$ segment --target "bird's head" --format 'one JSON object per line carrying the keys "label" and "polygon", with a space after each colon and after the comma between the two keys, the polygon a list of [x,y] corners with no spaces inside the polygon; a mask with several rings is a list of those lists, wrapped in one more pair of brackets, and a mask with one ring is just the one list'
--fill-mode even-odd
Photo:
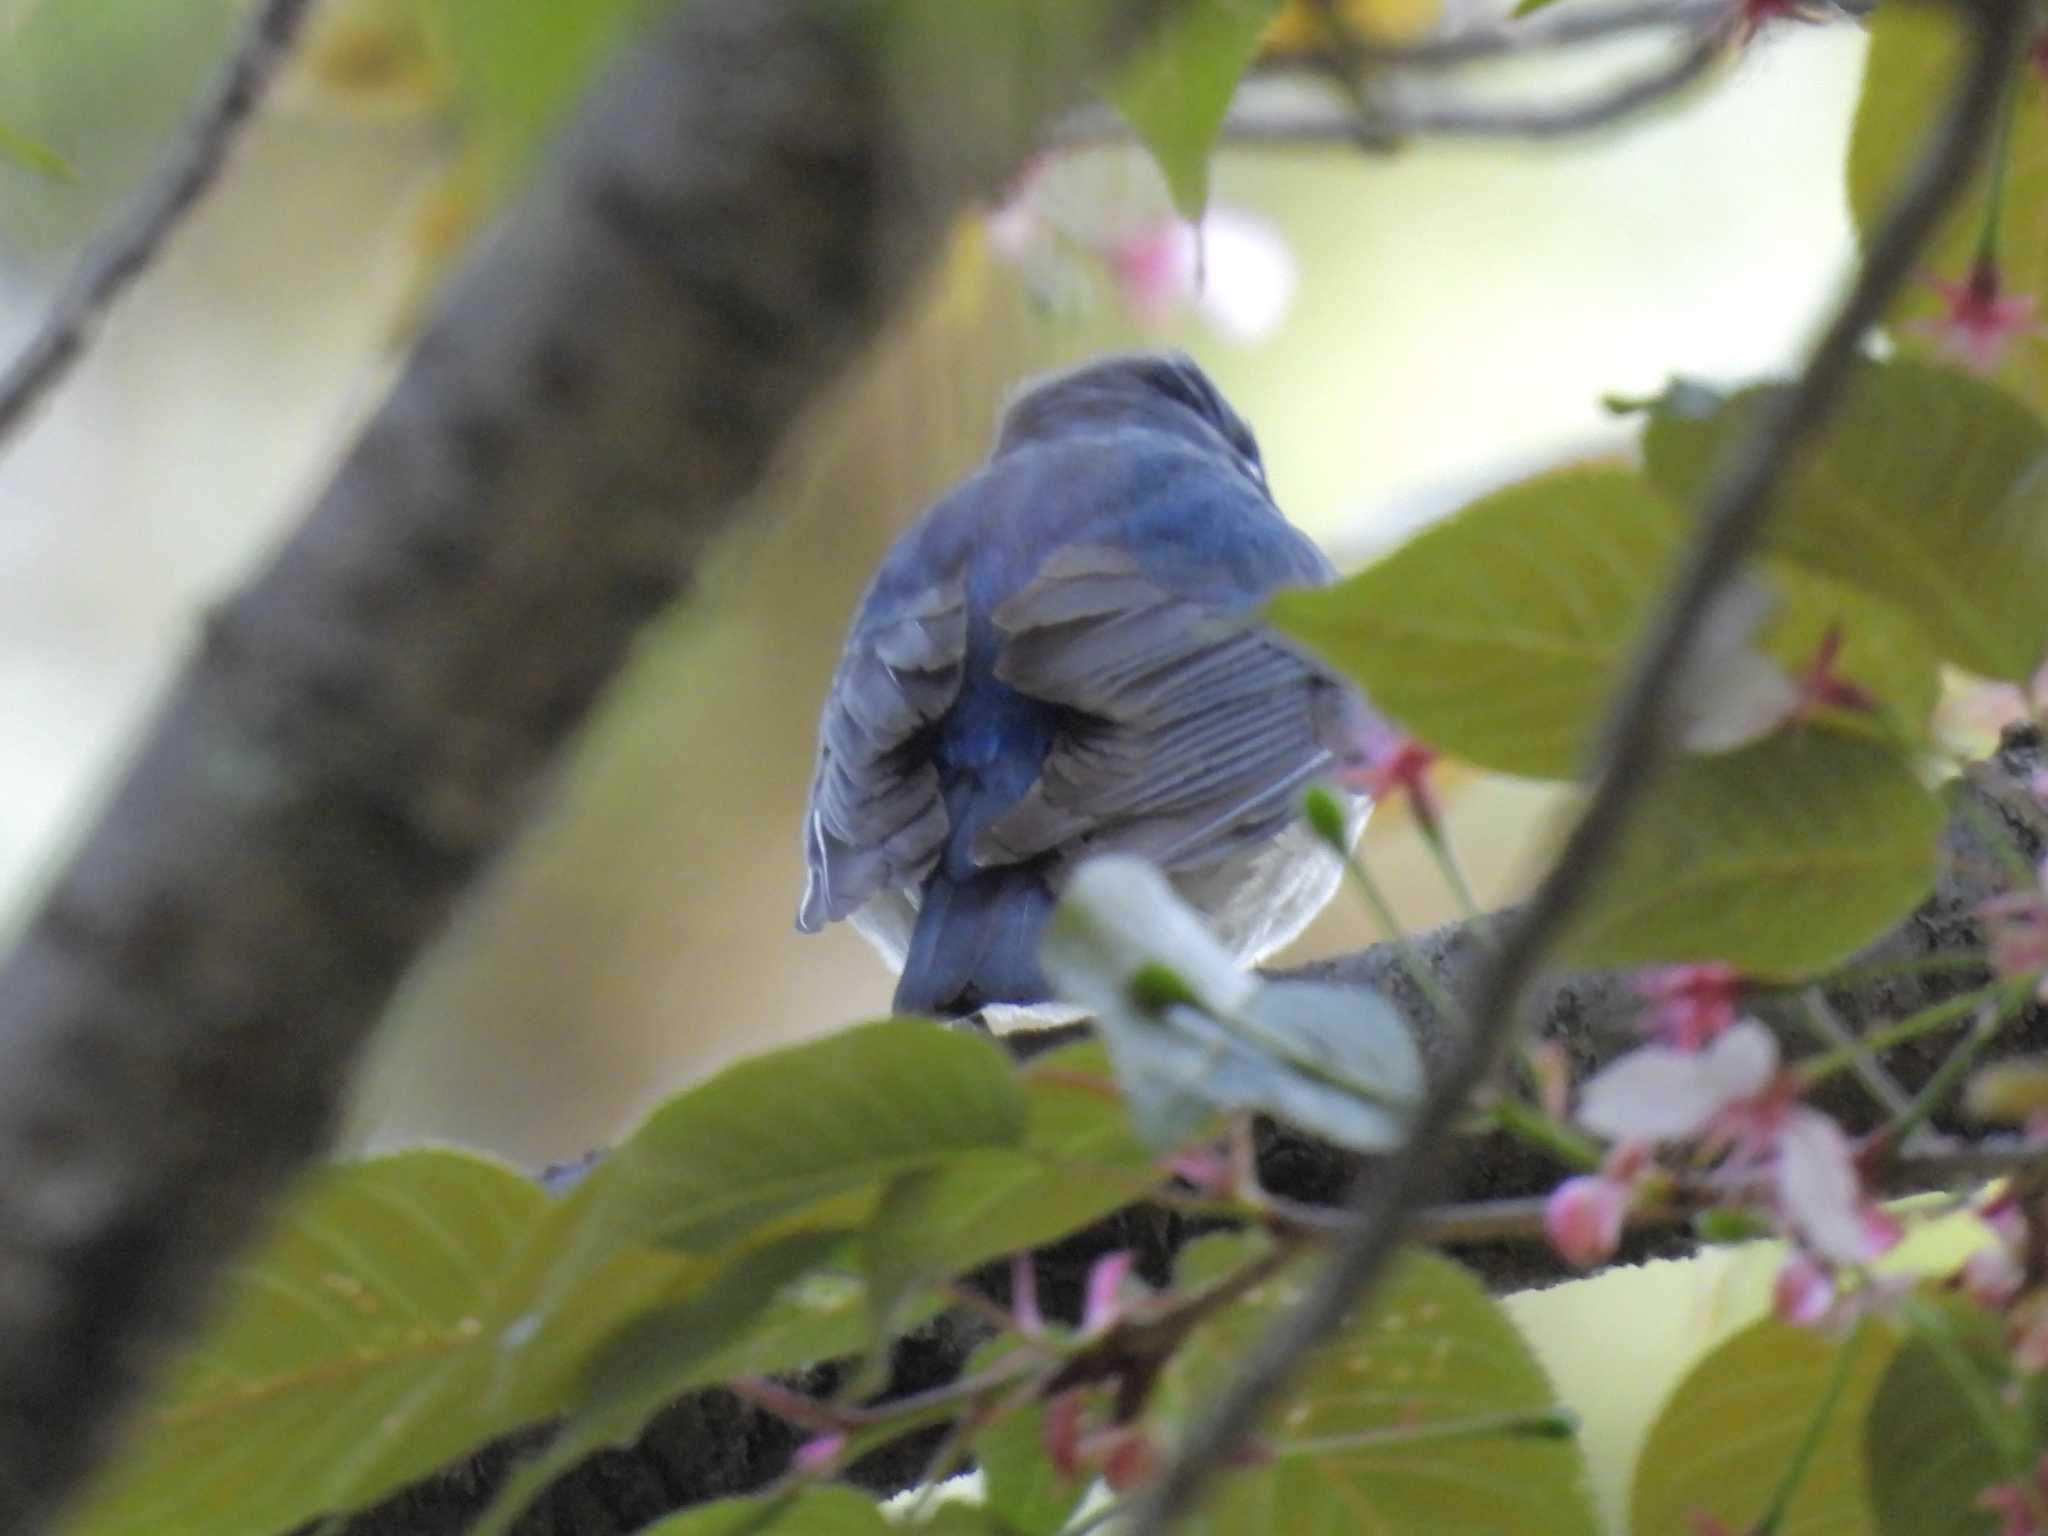
{"label": "bird's head", "polygon": [[1262,459],[1252,431],[1193,359],[1179,353],[1120,353],[1028,385],[1006,407],[994,456],[999,457],[1016,449],[1079,435],[1098,435],[1135,428],[1161,432],[1225,454],[1263,491],[1266,483]]}

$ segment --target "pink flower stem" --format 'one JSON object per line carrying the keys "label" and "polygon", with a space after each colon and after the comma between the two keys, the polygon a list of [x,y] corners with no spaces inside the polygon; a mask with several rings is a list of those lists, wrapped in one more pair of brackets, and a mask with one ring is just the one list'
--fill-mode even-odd
{"label": "pink flower stem", "polygon": [[1842,1394],[1867,1328],[1868,1317],[1859,1317],[1839,1347],[1828,1381],[1816,1402],[1804,1430],[1762,1516],[1749,1528],[1753,1536],[1777,1536],[1792,1502],[1811,1467],[1827,1427]]}
{"label": "pink flower stem", "polygon": [[1424,841],[1444,878],[1462,917],[1469,922],[1477,920],[1481,913],[1446,831],[1440,822],[1433,818],[1417,821]]}
{"label": "pink flower stem", "polygon": [[2001,230],[2014,130],[2024,69],[2014,69],[2006,85],[2002,116],[1991,153],[1990,178],[1984,220],[1976,255],[1977,265],[1995,270]]}

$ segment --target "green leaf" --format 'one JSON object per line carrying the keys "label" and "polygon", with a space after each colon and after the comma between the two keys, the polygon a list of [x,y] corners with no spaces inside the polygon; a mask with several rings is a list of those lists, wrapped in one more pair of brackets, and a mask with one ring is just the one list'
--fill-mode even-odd
{"label": "green leaf", "polygon": [[[1553,1426],[1560,1407],[1545,1374],[1517,1330],[1474,1278],[1440,1256],[1410,1251],[1398,1260],[1363,1313],[1314,1354],[1268,1418],[1261,1437],[1274,1459],[1223,1477],[1204,1512],[1185,1523],[1188,1532],[1235,1536],[1286,1536],[1371,1530],[1381,1536],[1432,1536],[1445,1531],[1513,1531],[1518,1536],[1590,1536],[1596,1527],[1578,1447],[1552,1433],[1511,1433],[1511,1421]],[[1263,1283],[1198,1330],[1165,1371],[1163,1387],[1168,1417],[1182,1423],[1200,1412],[1241,1367],[1246,1350],[1298,1299],[1301,1287],[1290,1275]],[[1204,1239],[1182,1258],[1182,1273],[1217,1274],[1244,1261],[1243,1238]]]}
{"label": "green leaf", "polygon": [[724,1500],[680,1512],[643,1529],[638,1536],[890,1536],[895,1529],[884,1519],[873,1499],[852,1489],[824,1486],[764,1497]]}
{"label": "green leaf", "polygon": [[1260,39],[1279,8],[1278,0],[1196,0],[1182,7],[1151,44],[1139,53],[1111,84],[1108,94],[1161,166],[1176,207],[1189,220],[1198,220],[1206,207],[1209,183],[1209,160],[1239,80],[1257,52]]}
{"label": "green leaf", "polygon": [[1571,964],[1619,966],[1720,960],[1759,976],[1799,976],[1843,961],[1903,917],[1931,890],[1937,871],[1942,809],[1896,750],[1877,742],[1800,727],[1731,755],[1680,758],[1661,772],[1561,948]]}
{"label": "green leaf", "polygon": [[[1743,1530],[1766,1511],[1835,1371],[1840,1341],[1768,1319],[1743,1330],[1711,1352],[1691,1371],[1659,1414],[1637,1464],[1629,1528],[1634,1536],[1695,1536],[1694,1515],[1717,1514],[1730,1530]],[[1865,1328],[1836,1403],[1788,1511],[1784,1529],[1808,1536],[1863,1536],[1871,1529],[1872,1505],[1863,1477],[1862,1428],[1876,1385],[1893,1353],[1886,1330]]]}
{"label": "green leaf", "polygon": [[[805,1285],[847,1246],[852,1233],[800,1232],[743,1252],[721,1268],[715,1279],[673,1306],[643,1313],[618,1331],[591,1358],[576,1405],[561,1438],[580,1442],[585,1449],[632,1438],[652,1415],[683,1390],[735,1374],[736,1356],[752,1355],[750,1374],[800,1366],[859,1343],[843,1301],[849,1293],[844,1265],[841,1285]],[[790,1307],[812,1309],[813,1330],[804,1337],[800,1352],[764,1360],[747,1342],[761,1322],[783,1323]]]}
{"label": "green leaf", "polygon": [[1025,1536],[992,1509],[957,1499],[948,1499],[938,1503],[922,1518],[913,1523],[892,1525],[892,1534],[904,1530],[926,1533],[930,1536]]}
{"label": "green leaf", "polygon": [[7,159],[50,180],[66,182],[77,180],[76,174],[67,160],[46,144],[0,118],[0,159]]}
{"label": "green leaf", "polygon": [[[1271,620],[1357,680],[1380,707],[1435,747],[1501,773],[1569,779],[1584,767],[1588,742],[1675,558],[1682,527],[1674,508],[1637,474],[1618,466],[1591,465],[1560,471],[1503,490],[1430,527],[1383,560],[1333,587],[1284,593],[1270,607]],[[1877,697],[1899,730],[1918,730],[1940,689],[1935,657],[1913,622],[1888,604],[1813,573],[1774,563],[1761,572],[1770,602],[1753,644],[1789,672],[1811,660],[1825,631],[1839,625],[1846,642],[1836,670]],[[1733,673],[1746,641],[1738,634],[1709,681],[1719,686]],[[1839,714],[1828,725],[1867,731],[1871,723]],[[1720,703],[1702,696],[1693,712],[1701,717]]]}
{"label": "green leaf", "polygon": [[[1917,621],[1944,658],[1989,677],[2023,680],[2040,664],[2048,641],[2048,529],[2048,430],[2028,408],[1991,383],[1918,363],[1869,364],[1858,374],[1830,425],[1798,454],[1764,531],[1768,549],[1787,559],[1889,600]],[[1705,421],[1655,415],[1644,439],[1646,470],[1659,487],[1681,502],[1695,504],[1715,463],[1752,419],[1763,390],[1751,388]]]}
{"label": "green leaf", "polygon": [[656,1258],[612,1266],[575,1294],[575,1311],[518,1374],[500,1347],[506,1319],[495,1307],[495,1277],[542,1220],[548,1200],[529,1179],[481,1158],[436,1149],[338,1167],[317,1173],[283,1206],[268,1244],[233,1271],[221,1315],[152,1399],[132,1440],[65,1529],[69,1536],[274,1536],[324,1512],[360,1506],[480,1443],[559,1409],[565,1397],[562,1359],[639,1307],[688,1279],[686,1262]]}
{"label": "green leaf", "polygon": [[[105,224],[123,197],[154,171],[194,101],[216,74],[245,0],[94,0],[88,4],[0,2],[0,102],[7,145],[0,149],[0,229],[4,229],[10,264],[67,266],[77,246]],[[14,162],[39,174],[14,174]]]}
{"label": "green leaf", "polygon": [[501,175],[519,170],[532,155],[540,139],[589,81],[629,24],[641,20],[650,9],[649,0],[478,0],[440,0],[469,147]]}
{"label": "green leaf", "polygon": [[[965,1151],[942,1164],[900,1176],[889,1185],[862,1240],[877,1339],[899,1330],[898,1307],[924,1287],[949,1279],[994,1258],[1035,1248],[1071,1233],[1150,1193],[1163,1177],[1151,1152],[1133,1137],[1122,1102],[1107,1079],[1107,1057],[1093,1041],[1040,1059],[1024,1077],[1031,1120],[1023,1148]],[[1108,1093],[1084,1086],[1094,1076]]]}
{"label": "green leaf", "polygon": [[1046,1403],[1034,1400],[1004,1414],[974,1436],[973,1449],[983,1479],[986,1504],[1005,1526],[1024,1536],[1052,1536],[1064,1526],[1090,1485],[1087,1478],[1062,1479],[1047,1455],[1045,1437]]}
{"label": "green leaf", "polygon": [[[359,1507],[491,1438],[582,1404],[616,1405],[628,1397],[739,1374],[784,1368],[855,1348],[866,1339],[867,1295],[855,1275],[816,1268],[820,1257],[867,1217],[889,1178],[979,1146],[1022,1143],[1031,1128],[1019,1075],[991,1041],[921,1022],[898,1020],[740,1063],[670,1102],[565,1201],[551,1202],[526,1178],[480,1159],[432,1151],[328,1170],[282,1213],[277,1238],[242,1271],[221,1320],[156,1400],[131,1451],[90,1502],[73,1536],[269,1536],[326,1512]],[[619,1364],[636,1350],[650,1377],[632,1378]],[[660,1240],[689,1251],[661,1253],[640,1245]]]}
{"label": "green leaf", "polygon": [[[1877,1531],[1886,1536],[1978,1536],[1990,1528],[1990,1517],[1974,1503],[1985,1487],[2033,1469],[2011,1467],[1981,1415],[1986,1411],[2008,1421],[2017,1438],[2032,1439],[2024,1424],[2000,1402],[1993,1383],[2005,1380],[2012,1370],[1997,1318],[1963,1299],[1914,1306],[1914,1319],[1942,1330],[1947,1349],[1918,1327],[1896,1346],[1872,1394],[1862,1448]],[[1976,1374],[1980,1390],[1971,1392],[1957,1377],[1958,1369]]]}
{"label": "green leaf", "polygon": [[[1883,215],[1945,105],[1966,55],[1964,28],[1940,6],[1880,7],[1865,23],[1870,41],[1846,166],[1848,201],[1857,230],[1867,239]],[[2017,91],[2007,165],[2004,227],[1996,255],[2004,290],[2048,299],[2048,243],[2040,238],[2038,211],[2048,206],[2048,84],[2040,69],[2023,63],[2017,67]],[[1983,234],[1989,173],[1981,171],[1919,260],[1919,270],[1959,283],[1966,277]],[[1994,376],[2037,408],[2048,412],[2048,336],[2035,326],[2013,337]],[[1929,327],[1944,305],[1932,283],[1917,281],[1906,286],[1890,315],[1893,339],[1907,352],[1933,353],[1940,343]]]}
{"label": "green leaf", "polygon": [[[565,1423],[540,1454],[518,1466],[474,1526],[474,1536],[499,1536],[548,1484],[603,1446],[626,1443],[683,1390],[718,1380],[760,1323],[774,1312],[785,1291],[824,1266],[846,1243],[850,1233],[810,1230],[775,1239],[737,1255],[683,1301],[635,1316],[593,1354]],[[802,1363],[801,1358],[772,1362],[781,1367]]]}
{"label": "green leaf", "polygon": [[621,1247],[648,1242],[691,1252],[711,1252],[789,1219],[829,1228],[864,1223],[888,1179],[971,1150],[1017,1146],[1029,1131],[1029,1109],[1017,1072],[999,1046],[983,1036],[906,1018],[858,1026],[825,1038],[745,1059],[666,1103],[580,1186],[564,1209],[575,1230],[556,1259],[555,1290]]}

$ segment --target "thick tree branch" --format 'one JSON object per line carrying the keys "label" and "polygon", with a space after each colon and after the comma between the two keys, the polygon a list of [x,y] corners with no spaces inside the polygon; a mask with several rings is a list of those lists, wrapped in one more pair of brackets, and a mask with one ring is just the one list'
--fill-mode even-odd
{"label": "thick tree branch", "polygon": [[1362,1183],[1356,1207],[1361,1227],[1342,1243],[1304,1302],[1259,1342],[1219,1402],[1195,1424],[1133,1516],[1132,1536],[1156,1536],[1193,1507],[1204,1482],[1252,1432],[1263,1409],[1376,1279],[1399,1245],[1404,1215],[1425,1197],[1442,1144],[1477,1089],[1489,1078],[1521,1021],[1524,996],[1550,948],[1592,887],[1670,746],[1677,679],[1723,585],[1735,575],[1764,525],[1774,494],[1800,447],[1826,419],[1874,326],[1990,146],[2007,81],[2018,60],[2029,10],[2024,0],[1979,0],[1967,7],[1977,35],[1951,104],[1895,204],[1875,230],[1854,283],[1794,385],[1770,400],[1729,461],[1718,466],[1701,507],[1697,532],[1608,716],[1590,798],[1549,872],[1485,958],[1470,996],[1474,1028],[1432,1086],[1405,1144],[1379,1176]]}
{"label": "thick tree branch", "polygon": [[94,327],[121,294],[147,267],[169,237],[220,176],[241,133],[258,108],[313,4],[313,0],[259,0],[233,45],[225,67],[192,117],[167,162],[148,180],[118,221],[91,245],[16,360],[0,376],[0,443],[4,443],[25,417],[62,380],[83,353]]}
{"label": "thick tree branch", "polygon": [[959,206],[1007,176],[1039,125],[1173,0],[1052,8],[749,0],[676,6],[605,80],[416,346],[393,393],[272,566],[215,614],[98,824],[0,972],[0,1531],[35,1532],[104,1450],[119,1413],[284,1179],[322,1146],[346,1070],[401,975],[472,875],[505,845],[551,765],[648,618],[684,588],[789,429],[908,293]]}

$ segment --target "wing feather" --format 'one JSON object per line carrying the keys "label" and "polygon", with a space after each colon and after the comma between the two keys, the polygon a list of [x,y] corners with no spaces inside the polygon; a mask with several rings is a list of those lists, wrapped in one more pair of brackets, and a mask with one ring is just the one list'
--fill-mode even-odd
{"label": "wing feather", "polygon": [[1275,784],[1299,782],[1325,753],[1318,732],[1318,697],[1337,686],[1308,659],[1246,617],[1221,614],[1146,577],[1130,554],[1113,546],[1085,545],[1064,548],[994,614],[1003,641],[995,674],[1021,692],[1071,710],[1035,783],[1019,802],[983,830],[973,849],[977,862],[994,864],[1123,848],[1171,857],[1172,868],[1199,867],[1276,831],[1296,814],[1292,797],[1265,794]]}
{"label": "wing feather", "polygon": [[929,588],[912,601],[857,624],[833,679],[824,713],[805,835],[808,882],[797,922],[808,933],[851,913],[879,891],[918,882],[937,858],[949,829],[938,773],[916,748],[921,734],[950,708],[963,680],[967,640],[967,610],[964,586],[956,579]]}

